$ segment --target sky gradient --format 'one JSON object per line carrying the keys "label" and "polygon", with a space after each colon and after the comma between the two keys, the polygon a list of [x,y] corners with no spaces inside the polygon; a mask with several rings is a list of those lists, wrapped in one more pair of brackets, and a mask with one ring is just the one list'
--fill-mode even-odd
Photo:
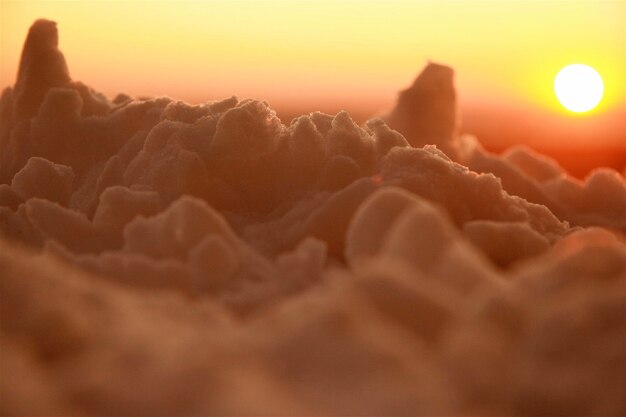
{"label": "sky gradient", "polygon": [[[608,146],[622,146],[625,136],[622,130],[625,93],[625,1],[580,0],[576,1],[215,1],[209,2],[155,1],[1,1],[0,85],[4,88],[14,82],[22,44],[30,24],[40,16],[58,22],[60,45],[73,77],[112,97],[121,91],[134,96],[165,95],[195,103],[232,96],[264,98],[273,106],[287,113],[320,109],[330,112],[345,108],[357,115],[379,113],[391,107],[400,89],[406,88],[428,60],[448,64],[456,70],[456,85],[465,114],[481,113],[480,109],[496,109],[500,114],[537,115],[536,123],[566,126],[557,134],[527,140],[561,147],[562,136],[572,137],[572,146],[592,146],[585,141],[602,142]],[[569,112],[557,102],[552,83],[558,70],[571,63],[584,63],[597,69],[605,83],[605,95],[597,108],[580,116]],[[591,139],[585,132],[599,129],[610,132]],[[566,133],[574,126],[577,134]]]}

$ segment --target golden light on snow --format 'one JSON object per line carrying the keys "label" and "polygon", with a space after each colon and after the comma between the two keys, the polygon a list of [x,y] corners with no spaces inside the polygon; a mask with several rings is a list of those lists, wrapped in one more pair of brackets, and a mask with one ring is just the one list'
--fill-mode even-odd
{"label": "golden light on snow", "polygon": [[[106,60],[97,66],[107,84],[123,86],[109,95],[82,77],[62,48],[71,37],[57,31],[65,25],[42,17],[31,22],[11,81],[0,95],[0,372],[12,378],[0,378],[0,416],[101,415],[448,415],[626,415],[623,387],[626,286],[626,169],[618,154],[619,171],[600,165],[584,178],[573,178],[557,161],[524,144],[535,130],[555,129],[549,121],[557,120],[595,146],[597,137],[618,137],[625,129],[603,129],[602,114],[619,84],[603,62],[579,53],[575,59],[594,64],[606,81],[606,94],[594,117],[545,118],[533,106],[520,110],[524,118],[508,119],[503,97],[477,117],[476,127],[500,119],[493,130],[499,138],[509,136],[501,126],[519,131],[520,142],[497,153],[484,148],[480,136],[465,128],[454,67],[430,61],[412,81],[389,90],[396,103],[360,124],[347,111],[307,111],[285,118],[264,98],[238,97],[241,70],[269,72],[279,85],[286,77],[267,50],[284,48],[299,20],[288,14],[288,26],[275,25],[268,10],[232,3],[250,15],[248,21],[203,9],[198,1],[187,12],[204,10],[212,21],[165,17],[183,2],[66,2],[69,11],[91,4],[110,15],[107,31],[97,32],[86,16],[78,16],[78,39],[95,32],[119,55],[118,70]],[[353,43],[347,33],[360,24],[375,46],[392,18],[363,19],[362,9],[374,2],[344,0],[344,16],[355,16],[351,27],[332,6],[320,11],[315,0],[301,14],[320,16],[319,36],[292,45],[283,62],[312,62],[311,70],[346,66],[337,53],[327,68],[322,59],[338,43],[383,63],[395,52],[391,46],[377,56]],[[207,96],[196,105],[166,96],[135,96],[127,80],[153,76],[148,58],[127,45],[142,37],[155,49],[178,46],[186,38],[219,45],[224,56],[195,43],[189,60],[164,56],[165,67],[150,64],[171,79],[155,83],[155,91],[168,94],[179,80]],[[238,62],[221,58],[241,51],[211,24],[216,20],[237,36],[254,23],[281,29],[274,42],[240,43],[263,59]],[[477,54],[493,68],[505,61],[484,43],[464,43],[466,30],[441,17],[432,22],[468,54]],[[196,82],[183,68],[197,68],[194,56],[233,72],[229,96],[201,86],[225,81],[209,71]],[[542,76],[519,70],[555,106],[559,106],[549,87],[553,76],[569,59],[536,61]],[[325,92],[313,76],[306,83],[294,78],[294,104]],[[155,30],[156,37],[139,27],[152,9],[162,7],[163,26],[181,35]],[[473,20],[463,6],[437,1],[472,24],[500,20],[492,13]],[[518,23],[528,39],[550,45],[545,33]],[[90,45],[79,55],[85,64],[100,56],[99,46]],[[184,31],[193,23],[216,31],[212,38]],[[493,32],[510,56],[518,51],[503,32]],[[575,149],[573,135],[560,135],[564,148]],[[5,2],[0,0],[0,25],[6,31]],[[134,17],[119,11],[126,3],[137,9]],[[0,50],[9,42],[0,30]],[[339,26],[343,32],[325,33],[330,26]],[[124,19],[135,29],[119,30]],[[594,120],[600,128],[586,136]],[[360,72],[356,62],[345,74]],[[528,22],[545,21],[543,12]],[[588,85],[576,78],[572,88]],[[336,89],[329,100],[348,90]]]}
{"label": "golden light on snow", "polygon": [[603,97],[604,89],[603,81],[599,73],[592,67],[582,64],[572,64],[561,69],[555,78],[554,85],[555,92],[559,101],[564,107],[573,112],[580,113],[589,111],[596,107]]}

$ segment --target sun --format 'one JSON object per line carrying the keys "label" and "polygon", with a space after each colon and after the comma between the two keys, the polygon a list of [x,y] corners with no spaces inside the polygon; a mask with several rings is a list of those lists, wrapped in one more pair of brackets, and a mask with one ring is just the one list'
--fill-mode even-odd
{"label": "sun", "polygon": [[556,95],[560,103],[567,109],[573,112],[580,113],[586,112],[595,108],[602,98],[604,91],[604,85],[600,74],[593,68],[589,66],[581,64],[573,64],[565,67],[559,71],[554,80],[554,87]]}

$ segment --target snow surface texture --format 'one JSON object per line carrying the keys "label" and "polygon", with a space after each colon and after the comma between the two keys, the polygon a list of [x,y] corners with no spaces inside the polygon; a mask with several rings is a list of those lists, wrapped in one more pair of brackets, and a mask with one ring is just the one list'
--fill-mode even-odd
{"label": "snow surface texture", "polygon": [[54,22],[39,20],[33,24],[26,41],[16,84],[2,94],[0,142],[0,277],[1,315],[0,407],[2,415],[533,415],[625,415],[626,325],[626,180],[617,172],[599,168],[582,183],[567,176],[554,161],[521,147],[499,156],[485,152],[474,138],[458,135],[452,69],[430,63],[384,121],[376,118],[359,128],[346,113],[303,115],[284,125],[265,101],[230,99],[194,106],[166,98],[136,100],[121,94],[112,101],[69,77]]}

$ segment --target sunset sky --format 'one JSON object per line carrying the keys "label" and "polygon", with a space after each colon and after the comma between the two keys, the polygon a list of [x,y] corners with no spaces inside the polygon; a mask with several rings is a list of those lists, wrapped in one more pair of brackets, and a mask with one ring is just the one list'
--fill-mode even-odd
{"label": "sunset sky", "polygon": [[[111,96],[121,91],[133,95],[167,95],[193,103],[231,96],[264,98],[278,109],[294,109],[336,111],[343,108],[357,112],[376,113],[391,107],[399,89],[407,87],[428,59],[454,67],[460,99],[468,115],[482,108],[511,109],[512,113],[538,114],[565,126],[578,125],[588,130],[609,129],[611,134],[601,135],[605,144],[621,146],[626,137],[622,131],[625,94],[625,1],[580,0],[558,1],[219,1],[206,2],[163,1],[1,1],[0,83],[3,88],[14,82],[22,44],[30,24],[40,16],[58,22],[60,44],[73,77]],[[553,79],[561,68],[574,62],[593,66],[602,76],[605,87],[604,97],[596,109],[579,116],[560,106],[553,91]],[[571,140],[578,145],[585,145],[586,135]]]}

